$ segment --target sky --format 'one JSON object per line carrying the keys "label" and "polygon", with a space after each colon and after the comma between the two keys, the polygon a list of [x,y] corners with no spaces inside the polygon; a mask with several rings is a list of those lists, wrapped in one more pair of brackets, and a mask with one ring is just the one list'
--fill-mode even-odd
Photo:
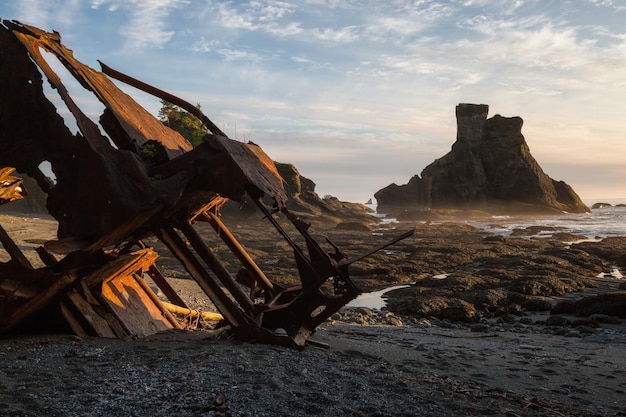
{"label": "sky", "polygon": [[[97,60],[201,106],[204,113],[233,139],[256,142],[275,161],[293,163],[302,175],[314,181],[319,196],[333,195],[343,201],[364,202],[390,183],[404,184],[436,159],[448,153],[456,137],[455,106],[460,103],[489,104],[489,115],[520,116],[524,121],[522,132],[535,159],[551,178],[568,182],[584,201],[626,198],[626,0],[586,0],[564,1],[536,0],[305,0],[295,1],[129,0],[0,0],[0,17],[60,32],[63,43],[84,63],[100,70]],[[156,116],[160,107],[159,101],[132,88],[117,84]],[[93,97],[74,86],[82,108],[96,120],[102,109]]]}

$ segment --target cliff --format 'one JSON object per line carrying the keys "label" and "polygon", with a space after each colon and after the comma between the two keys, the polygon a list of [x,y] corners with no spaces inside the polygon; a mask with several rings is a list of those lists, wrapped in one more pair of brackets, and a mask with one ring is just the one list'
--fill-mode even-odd
{"label": "cliff", "polygon": [[481,210],[496,214],[543,214],[569,212],[582,213],[590,210],[566,182],[553,180],[545,173],[531,154],[525,139],[521,132],[523,121],[520,117],[503,117],[499,115],[487,118],[489,107],[483,104],[460,104],[456,107],[457,137],[450,152],[427,166],[421,174],[413,177],[404,185],[392,184],[374,193],[378,203],[377,212],[396,213],[406,210],[435,209],[448,209]]}

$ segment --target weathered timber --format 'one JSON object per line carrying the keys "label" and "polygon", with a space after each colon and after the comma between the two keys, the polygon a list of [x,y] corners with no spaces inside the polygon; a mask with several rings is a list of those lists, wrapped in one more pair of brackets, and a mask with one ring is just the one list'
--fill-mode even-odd
{"label": "weathered timber", "polygon": [[[122,73],[102,64],[102,73],[83,64],[61,42],[61,35],[12,21],[0,20],[0,204],[9,203],[26,195],[20,179],[10,174],[16,169],[32,177],[47,196],[46,207],[58,223],[57,237],[36,250],[45,266],[34,268],[5,230],[0,227],[0,243],[12,260],[0,264],[0,334],[18,327],[33,315],[56,310],[75,334],[125,338],[141,337],[163,330],[181,328],[181,324],[143,279],[147,274],[162,291],[166,299],[188,316],[187,303],[180,297],[154,263],[158,255],[145,244],[147,236],[159,239],[213,302],[224,322],[232,327],[234,334],[245,339],[303,348],[316,327],[360,293],[349,277],[348,266],[385,246],[346,261],[337,247],[331,257],[309,233],[309,225],[287,210],[287,196],[274,162],[258,145],[231,140],[197,108],[181,98]],[[294,251],[300,284],[285,289],[268,277],[219,218],[219,210],[228,200],[253,201]],[[186,139],[156,119],[113,83],[109,76],[180,106],[200,119],[210,132],[195,149]],[[57,59],[77,82],[104,104],[105,109],[97,121],[92,120],[81,110],[48,60]],[[241,264],[232,268],[222,263],[195,227],[196,220],[208,222]],[[80,131],[74,135],[45,94],[42,74],[64,102]],[[302,249],[274,217],[285,215],[307,245]],[[146,148],[155,147],[158,158],[148,156]],[[42,162],[48,162],[53,173],[43,172]]]}
{"label": "weathered timber", "polygon": [[32,265],[15,243],[9,236],[6,232],[4,228],[0,225],[0,242],[5,249],[9,254],[12,260],[17,263],[21,266],[27,269],[33,269]]}
{"label": "weathered timber", "polygon": [[212,312],[196,310],[182,307],[171,303],[163,302],[163,304],[167,310],[171,312],[179,315],[191,317],[193,318],[200,317],[204,320],[213,321],[221,321],[225,318],[221,314]]}

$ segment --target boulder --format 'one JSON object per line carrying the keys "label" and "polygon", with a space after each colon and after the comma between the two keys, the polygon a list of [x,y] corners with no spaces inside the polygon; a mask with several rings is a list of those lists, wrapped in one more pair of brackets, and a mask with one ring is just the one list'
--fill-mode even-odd
{"label": "boulder", "polygon": [[564,212],[584,213],[590,211],[570,186],[564,182],[551,179],[532,156],[524,137],[521,132],[523,121],[520,117],[505,117],[497,115],[487,119],[489,106],[482,104],[459,104],[456,109],[457,127],[457,137],[450,152],[427,166],[420,175],[414,175],[405,186],[392,184],[374,193],[378,203],[377,212],[392,214],[409,209],[446,209],[455,208],[483,210],[495,214],[556,214]]}
{"label": "boulder", "polygon": [[594,314],[602,314],[622,318],[626,318],[626,292],[611,292],[588,297],[578,300],[575,305],[575,314],[578,316],[590,316]]}

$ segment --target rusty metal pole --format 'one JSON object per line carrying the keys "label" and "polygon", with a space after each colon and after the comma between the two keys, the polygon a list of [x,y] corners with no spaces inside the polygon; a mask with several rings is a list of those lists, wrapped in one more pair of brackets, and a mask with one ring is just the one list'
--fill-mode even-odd
{"label": "rusty metal pole", "polygon": [[211,211],[205,211],[204,214],[209,223],[229,248],[233,254],[235,254],[242,264],[245,267],[256,276],[260,285],[267,291],[271,293],[274,287],[272,283],[254,261],[246,251],[230,232],[216,214]]}
{"label": "rusty metal pole", "polygon": [[222,283],[244,310],[251,314],[256,314],[256,308],[253,302],[232,277],[228,271],[189,223],[186,222],[180,225],[181,230],[199,256],[216,275]]}
{"label": "rusty metal pole", "polygon": [[163,222],[155,233],[157,236],[179,260],[181,263],[209,297],[220,312],[232,326],[238,326],[255,325],[255,320],[242,311],[224,292],[217,283],[202,266],[198,259],[193,254],[173,228],[167,222]]}

